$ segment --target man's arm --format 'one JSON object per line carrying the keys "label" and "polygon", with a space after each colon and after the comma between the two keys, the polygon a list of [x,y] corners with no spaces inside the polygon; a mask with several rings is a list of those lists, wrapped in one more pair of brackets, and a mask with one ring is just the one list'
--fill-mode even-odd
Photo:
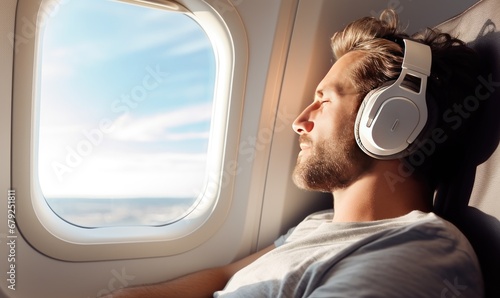
{"label": "man's arm", "polygon": [[109,298],[132,298],[143,297],[154,298],[159,297],[184,298],[188,297],[193,298],[212,297],[214,292],[223,289],[228,281],[235,273],[275,247],[274,244],[259,251],[240,260],[224,266],[204,270],[189,274],[170,281],[157,284],[121,289],[104,297]]}

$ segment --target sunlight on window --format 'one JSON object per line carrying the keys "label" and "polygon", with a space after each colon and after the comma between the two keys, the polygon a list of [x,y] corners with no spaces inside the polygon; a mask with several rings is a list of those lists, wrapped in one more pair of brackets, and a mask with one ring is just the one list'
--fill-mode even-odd
{"label": "sunlight on window", "polygon": [[163,225],[176,221],[192,209],[203,189],[207,170],[207,153],[212,117],[212,108],[216,71],[214,51],[206,34],[196,21],[186,14],[138,6],[110,0],[87,0],[83,1],[69,1],[43,25],[39,41],[37,95],[39,119],[38,146],[38,172],[40,187],[47,202],[54,212],[63,219],[73,224],[86,227],[96,227],[126,225]]}

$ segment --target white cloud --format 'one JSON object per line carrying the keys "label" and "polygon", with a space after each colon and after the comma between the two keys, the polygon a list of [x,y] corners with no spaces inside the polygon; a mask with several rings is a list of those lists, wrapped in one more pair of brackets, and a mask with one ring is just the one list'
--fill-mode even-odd
{"label": "white cloud", "polygon": [[[99,64],[112,59],[116,59],[123,56],[158,47],[164,49],[172,48],[176,49],[176,45],[181,44],[187,50],[193,47],[197,47],[200,42],[193,38],[199,30],[196,26],[188,25],[183,25],[177,26],[171,23],[170,28],[157,25],[165,22],[159,21],[155,23],[158,19],[158,13],[155,18],[145,17],[145,22],[133,22],[131,27],[127,24],[121,24],[123,29],[110,36],[97,33],[89,35],[93,37],[91,39],[82,35],[76,42],[68,43],[64,37],[60,38],[54,38],[52,42],[47,41],[43,44],[44,48],[44,68],[48,74],[66,72],[72,69],[71,65],[80,65]],[[137,24],[147,24],[142,27],[137,27]],[[175,26],[175,31],[171,28]]]}
{"label": "white cloud", "polygon": [[122,47],[120,50],[120,54],[128,54],[133,53],[152,48],[161,46],[164,48],[168,48],[174,46],[174,45],[184,41],[188,37],[197,31],[195,27],[189,26],[185,26],[183,27],[179,27],[174,31],[171,30],[167,31],[163,28],[156,28],[153,31],[147,30],[139,36],[139,38],[132,43],[124,45]]}
{"label": "white cloud", "polygon": [[72,76],[75,73],[74,68],[69,65],[64,63],[60,63],[56,60],[48,63],[43,63],[42,67],[41,76],[42,79],[57,78]]}
{"label": "white cloud", "polygon": [[157,153],[157,154],[109,152],[94,151],[91,155],[82,157],[82,162],[75,167],[71,167],[71,172],[64,173],[62,181],[57,178],[51,166],[44,167],[40,173],[40,182],[45,197],[66,198],[126,198],[169,197],[176,198],[195,197],[203,187],[205,177],[206,155],[200,154]]}
{"label": "white cloud", "polygon": [[113,124],[113,132],[109,135],[113,138],[124,141],[132,141],[141,142],[165,140],[196,138],[207,138],[209,133],[203,132],[182,134],[176,133],[172,134],[168,129],[210,120],[212,115],[211,104],[203,104],[199,105],[195,105],[151,116],[143,117],[135,117],[128,113],[121,115]]}
{"label": "white cloud", "polygon": [[67,72],[67,69],[74,69],[74,66],[79,65],[85,65],[91,63],[99,63],[110,58],[116,51],[111,48],[112,44],[106,40],[97,40],[99,39],[86,40],[82,38],[78,42],[73,44],[57,43],[51,44],[49,43],[43,44],[44,48],[43,54],[43,69],[49,73],[53,72],[53,69],[63,69]]}
{"label": "white cloud", "polygon": [[199,40],[201,39],[193,39],[188,41],[187,41],[178,45],[174,46],[166,51],[166,54],[169,55],[175,56],[192,54],[202,50],[207,49],[211,46],[205,39]]}

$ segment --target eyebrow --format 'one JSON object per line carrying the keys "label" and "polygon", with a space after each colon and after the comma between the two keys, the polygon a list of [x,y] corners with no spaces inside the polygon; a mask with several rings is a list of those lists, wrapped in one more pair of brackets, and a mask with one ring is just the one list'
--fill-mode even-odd
{"label": "eyebrow", "polygon": [[[335,82],[326,89],[329,90],[327,89],[333,90],[333,92],[339,95],[341,95],[345,94],[345,87],[337,82]],[[313,102],[314,101],[316,100],[318,93],[324,93],[324,88],[321,90],[316,90]]]}
{"label": "eyebrow", "polygon": [[340,95],[345,94],[345,89],[346,89],[344,85],[337,82],[336,81],[333,85],[333,88],[334,92],[335,92]]}

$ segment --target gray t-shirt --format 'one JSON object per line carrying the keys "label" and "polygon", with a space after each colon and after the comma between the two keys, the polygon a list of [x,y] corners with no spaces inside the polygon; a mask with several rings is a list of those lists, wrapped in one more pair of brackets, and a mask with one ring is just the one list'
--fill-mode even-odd
{"label": "gray t-shirt", "polygon": [[398,218],[368,222],[338,223],[331,222],[334,213],[330,210],[310,215],[296,227],[275,241],[277,248],[269,252],[235,274],[222,291],[214,293],[214,297],[393,297],[483,297],[483,283],[477,259],[473,250],[468,241],[456,227],[432,213],[414,211]]}

